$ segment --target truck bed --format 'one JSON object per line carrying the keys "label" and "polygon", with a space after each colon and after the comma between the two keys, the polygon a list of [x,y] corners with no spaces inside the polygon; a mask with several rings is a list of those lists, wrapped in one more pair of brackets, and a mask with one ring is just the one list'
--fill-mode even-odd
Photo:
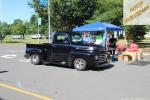
{"label": "truck bed", "polygon": [[26,44],[26,48],[34,48],[43,49],[49,47],[47,46],[51,46],[51,44],[47,43],[43,43],[45,44]]}

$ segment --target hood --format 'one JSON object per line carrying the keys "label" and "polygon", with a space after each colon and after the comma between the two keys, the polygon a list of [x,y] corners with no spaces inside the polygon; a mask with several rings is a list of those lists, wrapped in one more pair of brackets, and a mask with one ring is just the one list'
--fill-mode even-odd
{"label": "hood", "polygon": [[76,50],[80,50],[94,52],[105,51],[105,50],[102,46],[96,45],[92,45],[94,44],[90,45],[92,44],[83,44],[79,45],[76,45],[75,48]]}

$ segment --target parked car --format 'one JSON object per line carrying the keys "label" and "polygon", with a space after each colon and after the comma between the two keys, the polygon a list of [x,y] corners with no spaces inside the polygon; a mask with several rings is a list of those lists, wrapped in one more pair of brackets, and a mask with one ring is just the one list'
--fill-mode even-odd
{"label": "parked car", "polygon": [[31,38],[34,39],[39,39],[37,38],[42,39],[42,36],[39,34],[35,34],[37,35],[32,35]]}
{"label": "parked car", "polygon": [[88,66],[95,67],[100,67],[103,65],[109,64],[109,53],[101,46],[92,44],[88,44],[84,42],[83,43],[83,39],[81,35],[77,33],[61,32],[56,32],[53,36],[53,41],[50,45],[50,43],[42,44],[27,44],[26,46],[26,50],[25,57],[31,59],[31,63],[35,65],[37,65],[41,63],[46,62],[50,63],[66,65],[72,67],[70,66],[74,66],[74,68],[81,71],[86,69]]}
{"label": "parked car", "polygon": [[21,39],[23,37],[20,35],[15,35],[11,38],[14,39]]}

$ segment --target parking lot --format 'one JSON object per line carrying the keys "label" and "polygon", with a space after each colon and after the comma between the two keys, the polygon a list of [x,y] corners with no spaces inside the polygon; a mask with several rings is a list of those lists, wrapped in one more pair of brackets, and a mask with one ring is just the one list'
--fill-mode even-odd
{"label": "parking lot", "polygon": [[29,60],[24,58],[25,45],[0,45],[0,100],[150,100],[150,56],[147,55],[145,56],[142,64],[131,64],[123,62],[113,62],[108,66],[102,68],[90,69],[86,71],[80,71],[62,66],[54,65],[32,65]]}

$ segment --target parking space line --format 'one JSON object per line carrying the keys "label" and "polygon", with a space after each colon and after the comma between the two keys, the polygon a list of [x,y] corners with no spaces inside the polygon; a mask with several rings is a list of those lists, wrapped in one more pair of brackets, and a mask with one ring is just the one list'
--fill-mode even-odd
{"label": "parking space line", "polygon": [[7,54],[3,55],[0,57],[8,59],[13,58],[15,58],[17,56],[13,54]]}
{"label": "parking space line", "polygon": [[32,96],[36,97],[43,100],[53,100],[53,99],[43,96],[41,96],[41,95],[30,92],[24,90],[14,87],[1,83],[0,82],[0,87],[8,88],[9,89],[22,93]]}

